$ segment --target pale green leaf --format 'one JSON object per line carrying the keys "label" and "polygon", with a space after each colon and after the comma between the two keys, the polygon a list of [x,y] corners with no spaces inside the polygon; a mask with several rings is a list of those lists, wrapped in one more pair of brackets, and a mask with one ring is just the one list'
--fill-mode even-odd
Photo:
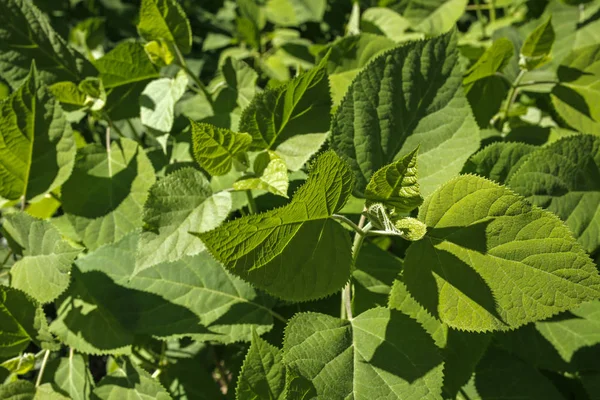
{"label": "pale green leaf", "polygon": [[375,171],[409,153],[420,145],[418,158],[420,187],[423,195],[428,195],[439,185],[459,173],[468,157],[478,148],[479,138],[478,129],[462,88],[462,71],[457,50],[457,34],[453,31],[447,34],[423,41],[409,43],[388,51],[377,57],[355,77],[332,122],[332,147],[351,167],[357,180],[356,193],[362,194]]}
{"label": "pale green leaf", "polygon": [[418,148],[396,161],[383,167],[374,173],[366,187],[365,192],[365,197],[367,200],[367,205],[374,202],[378,202],[393,208],[399,213],[408,213],[422,204],[423,200],[420,194],[419,187],[417,180],[417,160]]}
{"label": "pale green leaf", "polygon": [[[298,190],[290,203],[282,208],[255,215],[243,217],[225,224],[213,231],[198,234],[212,254],[230,270],[258,287],[284,299],[293,300],[309,300],[323,297],[339,290],[350,276],[351,252],[349,237],[344,228],[329,217],[343,207],[351,191],[353,182],[352,175],[347,165],[329,150],[316,160],[306,183]],[[336,252],[330,252],[331,248],[335,248]]]}
{"label": "pale green leaf", "polygon": [[190,52],[192,43],[192,35],[190,23],[183,9],[179,4],[177,0],[142,0],[140,8],[140,16],[137,28],[141,36],[148,41],[161,40],[175,44],[182,53],[186,54]]}
{"label": "pale green leaf", "polygon": [[558,76],[559,84],[554,87],[551,94],[552,102],[560,117],[574,128],[582,132],[600,135],[600,78],[600,45],[596,44],[573,51],[566,57],[558,68]]}
{"label": "pale green leaf", "polygon": [[240,120],[239,131],[249,133],[253,139],[251,150],[273,149],[291,137],[302,134],[323,133],[329,130],[331,99],[325,65],[326,57],[318,66],[283,84],[274,88],[266,90],[256,95],[248,106],[243,112]]}
{"label": "pale green leaf", "polygon": [[419,218],[430,228],[426,238],[412,244],[405,255],[403,279],[411,294],[428,312],[453,328],[470,331],[486,331],[510,329],[551,316],[559,312],[598,297],[600,288],[600,277],[591,259],[574,239],[568,228],[553,214],[530,205],[525,199],[506,188],[477,176],[462,176],[445,184],[427,199],[420,209]]}
{"label": "pale green leaf", "polygon": [[494,76],[497,72],[501,72],[511,59],[514,53],[514,47],[511,41],[505,38],[499,38],[493,42],[492,46],[488,48],[475,64],[466,71],[463,80],[463,85],[465,85],[465,91],[469,91],[473,84],[477,81],[487,77]]}
{"label": "pale green leaf", "polygon": [[192,135],[194,157],[198,164],[212,176],[225,175],[232,169],[234,159],[237,155],[246,151],[252,142],[252,137],[246,133],[236,133],[224,128],[219,128],[213,125],[205,123],[197,123],[190,120]]}
{"label": "pale green leaf", "polygon": [[56,358],[47,364],[43,377],[42,382],[52,383],[58,391],[73,400],[83,400],[88,399],[95,384],[91,374],[87,366],[86,360],[81,354],[72,354],[67,357]]}
{"label": "pale green leaf", "polygon": [[175,118],[174,111],[175,103],[184,95],[188,82],[188,78],[185,72],[181,71],[173,78],[163,78],[155,80],[149,83],[143,91],[140,100],[141,111],[140,114],[142,123],[146,126],[156,131],[170,133]]}
{"label": "pale green leaf", "polygon": [[144,228],[141,234],[136,264],[136,273],[153,265],[164,262],[176,261],[184,256],[198,254],[204,249],[204,244],[187,232],[192,231],[204,232],[215,228],[223,222],[230,212],[232,203],[230,193],[224,192],[213,194],[209,182],[201,172],[191,168],[184,168],[176,171],[154,184],[150,191],[148,198],[144,206]]}
{"label": "pale green leaf", "polygon": [[473,173],[478,175],[495,181],[502,184],[508,181],[515,172],[520,167],[527,156],[538,149],[538,147],[524,143],[514,142],[496,142],[484,148],[473,155],[465,165],[463,172],[468,173]]}
{"label": "pale green leaf", "polygon": [[105,147],[97,144],[89,145],[79,150],[75,167],[70,178],[62,187],[62,198],[63,208],[75,230],[88,249],[94,249],[104,244],[116,241],[132,230],[142,226],[142,209],[150,188],[155,180],[155,172],[144,151],[134,142],[128,139],[120,139],[112,142],[108,155]]}
{"label": "pale green leaf", "polygon": [[289,180],[287,172],[287,167],[283,159],[278,156],[275,152],[268,151],[258,155],[255,160],[254,165],[254,170],[258,177],[254,178],[247,178],[239,180],[232,185],[235,190],[249,190],[254,189],[265,190],[274,194],[288,198],[287,193],[289,184]]}
{"label": "pale green leaf", "polygon": [[550,58],[550,54],[555,40],[555,33],[552,24],[551,18],[549,18],[531,32],[524,41],[520,51],[520,59],[519,63],[525,70],[532,70],[548,62]]}
{"label": "pale green leaf", "polygon": [[285,26],[297,26],[309,22],[320,22],[324,15],[327,3],[325,0],[268,0],[266,4],[265,11],[267,19],[276,25]]}
{"label": "pale green leaf", "polygon": [[267,399],[271,400],[284,399],[284,391],[286,380],[286,371],[282,361],[282,355],[279,349],[273,346],[254,333],[252,338],[252,342],[245,359],[239,375],[236,391],[236,400],[258,400]]}
{"label": "pale green leaf", "polygon": [[71,173],[74,164],[76,148],[71,128],[59,104],[42,83],[33,63],[31,70],[20,87],[7,98],[0,102],[0,196],[12,200],[23,197],[28,200],[51,191],[65,182]]}
{"label": "pale green leaf", "polygon": [[278,145],[275,151],[277,155],[281,157],[290,171],[299,171],[310,159],[310,158],[320,150],[329,136],[329,132],[324,133],[318,133],[298,135],[290,138]]}
{"label": "pale green leaf", "polygon": [[70,397],[65,396],[59,392],[55,386],[49,383],[45,383],[36,387],[36,391],[35,395],[33,399],[36,400],[70,400]]}
{"label": "pale green leaf", "polygon": [[413,29],[430,35],[434,35],[446,33],[454,27],[456,23],[465,11],[467,1],[463,0],[433,0],[429,1],[419,0],[410,0],[406,1],[400,1],[387,6],[400,14],[411,23]]}
{"label": "pale green leaf", "polygon": [[369,32],[377,34],[381,33],[385,36],[397,42],[402,40],[405,32],[411,25],[409,21],[399,14],[389,8],[379,7],[367,8],[363,13],[362,12],[360,25],[363,32]]}
{"label": "pale green leaf", "polygon": [[0,385],[0,399],[5,400],[33,400],[35,395],[36,389],[33,383],[23,380],[17,380],[6,384]]}
{"label": "pale green leaf", "polygon": [[432,339],[416,321],[397,311],[384,308],[375,308],[365,312],[350,321],[338,319],[327,315],[312,313],[298,314],[288,322],[284,340],[284,363],[294,372],[312,382],[320,399],[353,399],[394,398],[410,400],[423,399],[441,399],[442,383],[442,359]]}
{"label": "pale green leaf", "polygon": [[49,222],[36,219],[25,213],[16,213],[6,217],[3,229],[19,248],[23,257],[14,264],[10,271],[12,278],[11,285],[23,291],[42,303],[47,303],[55,299],[69,286],[71,265],[77,256],[80,250],[71,246]]}
{"label": "pale green leaf", "polygon": [[105,88],[109,89],[138,82],[151,80],[159,77],[159,73],[148,57],[143,46],[139,43],[131,41],[123,41],[101,58],[96,61],[96,65]]}
{"label": "pale green leaf", "polygon": [[30,342],[35,336],[36,332],[34,326],[36,315],[36,306],[32,300],[23,293],[15,289],[7,287],[0,286],[0,359],[11,357],[26,349]]}
{"label": "pale green leaf", "polygon": [[0,75],[14,90],[22,85],[27,78],[32,60],[36,62],[40,75],[40,79],[49,84],[60,81],[79,81],[85,77],[96,74],[95,68],[79,53],[70,48],[61,37],[51,26],[46,16],[29,0],[3,0],[0,4]]}
{"label": "pale green leaf", "polygon": [[560,140],[529,155],[507,182],[510,187],[525,197],[534,204],[551,211],[563,220],[573,233],[583,248],[591,254],[600,249],[600,137],[589,135],[576,135]]}
{"label": "pale green leaf", "polygon": [[118,369],[102,378],[93,392],[93,398],[100,400],[169,400],[171,397],[158,381],[151,377],[149,373],[134,364],[127,358]]}
{"label": "pale green leaf", "polygon": [[1,367],[7,370],[12,374],[18,375],[22,375],[26,374],[30,371],[35,367],[35,355],[32,353],[24,353],[22,354],[0,363],[0,367]]}

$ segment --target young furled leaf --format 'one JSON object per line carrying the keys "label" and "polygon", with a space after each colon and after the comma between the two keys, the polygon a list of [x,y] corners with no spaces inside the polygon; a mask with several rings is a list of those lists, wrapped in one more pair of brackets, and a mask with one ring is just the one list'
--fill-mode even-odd
{"label": "young furled leaf", "polygon": [[[276,296],[288,300],[301,301],[320,298],[338,291],[350,277],[351,249],[349,238],[344,228],[329,217],[343,207],[352,189],[353,179],[349,168],[333,151],[324,153],[316,160],[306,183],[297,191],[290,204],[278,209],[255,215],[243,217],[227,223],[212,231],[197,234],[213,255],[235,274]],[[337,252],[330,252],[333,247]]]}
{"label": "young furled leaf", "polygon": [[568,228],[553,214],[530,205],[525,199],[506,188],[477,176],[462,176],[445,184],[427,199],[420,209],[419,219],[427,225],[429,230],[425,239],[411,244],[405,256],[403,279],[412,296],[431,314],[453,328],[470,331],[488,331],[513,329],[528,323],[549,317],[600,295],[600,277],[591,259],[574,239]]}
{"label": "young furled leaf", "polygon": [[16,245],[23,257],[14,264],[10,271],[12,278],[11,286],[23,291],[42,303],[47,303],[55,299],[69,286],[71,265],[81,250],[72,247],[48,221],[37,220],[25,213],[17,213],[6,216],[3,229],[12,242]]}
{"label": "young furled leaf", "polygon": [[161,40],[174,44],[184,55],[190,52],[192,43],[192,35],[190,23],[182,7],[178,4],[177,0],[142,0],[140,10],[140,17],[137,27],[141,36],[148,41]]}
{"label": "young furled leaf", "polygon": [[550,54],[556,37],[552,24],[551,18],[549,18],[531,32],[525,40],[521,48],[519,64],[524,70],[531,70],[539,67],[551,60]]}
{"label": "young furled leaf", "polygon": [[176,171],[154,184],[150,190],[148,198],[144,206],[144,228],[141,234],[136,263],[136,273],[156,264],[178,260],[184,256],[198,254],[204,249],[204,245],[188,232],[193,229],[202,232],[214,229],[224,221],[230,212],[232,203],[230,193],[224,192],[213,194],[209,182],[201,172],[191,168],[184,168]]}
{"label": "young furled leaf", "polygon": [[36,62],[41,80],[48,84],[60,81],[72,81],[77,82],[87,76],[96,75],[95,67],[78,52],[69,47],[58,33],[51,26],[46,15],[41,12],[31,0],[2,0],[0,4],[0,76],[14,89],[19,88],[28,77],[32,60]]}
{"label": "young furled leaf", "polygon": [[140,104],[141,108],[140,115],[142,123],[147,127],[159,132],[170,133],[175,118],[174,111],[175,104],[185,92],[188,82],[188,77],[184,71],[180,71],[175,78],[163,78],[155,80],[149,83],[143,91],[140,98]]}
{"label": "young furled leaf", "polygon": [[369,205],[365,214],[376,229],[371,232],[387,235],[399,236],[406,240],[413,241],[420,240],[426,233],[426,225],[414,218],[408,217],[398,218],[395,214],[389,213],[385,206],[380,203],[374,203]]}
{"label": "young furled leaf", "polygon": [[280,350],[262,339],[254,331],[251,345],[248,351],[238,378],[236,393],[236,400],[242,400],[265,399],[274,400],[285,399],[284,392],[286,380],[286,370],[282,360],[282,355]]}
{"label": "young furled leaf", "polygon": [[36,335],[35,323],[36,311],[37,307],[31,299],[19,290],[8,287],[0,286],[0,359],[3,359],[14,356],[25,350],[31,341]]}
{"label": "young furled leaf", "polygon": [[331,126],[331,146],[350,166],[357,180],[355,193],[362,195],[374,172],[420,146],[418,158],[420,190],[427,196],[439,185],[459,173],[465,161],[478,148],[479,140],[478,129],[462,87],[462,71],[457,48],[457,33],[453,31],[441,36],[422,41],[414,42],[389,50],[374,59],[356,76],[338,109]]}
{"label": "young furled leaf", "polygon": [[365,191],[365,195],[367,207],[371,204],[377,202],[393,208],[397,213],[407,213],[411,211],[422,204],[423,200],[419,192],[419,185],[417,181],[417,160],[418,148],[396,161],[383,167],[374,173],[366,187]]}
{"label": "young furled leaf", "polygon": [[142,207],[148,195],[148,191],[156,179],[154,169],[143,150],[134,141],[124,138],[111,142],[110,151],[98,144],[91,144],[79,150],[75,167],[71,176],[62,188],[62,198],[63,208],[76,233],[80,236],[83,243],[90,249],[95,249],[102,245],[116,241],[132,230],[142,226]]}
{"label": "young furled leaf", "polygon": [[213,176],[225,175],[231,170],[234,160],[237,155],[246,151],[252,141],[252,137],[246,133],[235,133],[228,129],[222,128],[206,123],[198,123],[190,120],[192,136],[194,157],[200,166]]}
{"label": "young furled leaf", "polygon": [[93,391],[93,398],[105,400],[140,399],[170,400],[171,397],[158,381],[153,378],[146,371],[132,363],[129,358],[125,358],[121,365],[113,372],[107,375],[101,380]]}
{"label": "young furled leaf", "polygon": [[259,154],[256,158],[254,164],[254,170],[258,177],[256,178],[246,178],[238,181],[233,184],[234,190],[249,190],[254,189],[265,190],[274,194],[288,198],[287,194],[289,183],[289,178],[287,172],[287,167],[284,161],[274,152],[269,151]]}
{"label": "young furled leaf", "polygon": [[283,362],[290,370],[311,382],[319,398],[337,400],[347,399],[398,398],[410,400],[425,399],[441,399],[443,379],[442,373],[443,361],[433,340],[417,321],[397,311],[384,308],[374,308],[359,315],[350,321],[338,319],[324,314],[310,313],[298,313],[288,323],[285,333],[283,349]]}
{"label": "young furled leaf", "polygon": [[42,83],[34,63],[29,73],[21,86],[7,98],[0,102],[0,196],[12,200],[22,198],[28,200],[51,191],[65,182],[71,173],[75,159],[76,147],[71,128],[59,104]]}

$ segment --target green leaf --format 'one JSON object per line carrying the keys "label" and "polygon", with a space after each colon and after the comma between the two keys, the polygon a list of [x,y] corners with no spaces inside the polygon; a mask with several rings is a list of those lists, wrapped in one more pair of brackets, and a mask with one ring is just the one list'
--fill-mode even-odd
{"label": "green leaf", "polygon": [[132,230],[141,227],[143,205],[148,195],[148,191],[155,181],[154,169],[142,149],[130,139],[120,139],[112,142],[108,154],[103,146],[96,144],[89,145],[79,150],[75,167],[70,178],[62,187],[62,198],[63,208],[75,230],[88,249],[94,249],[104,244],[114,242]]}
{"label": "green leaf", "polygon": [[380,33],[389,38],[397,42],[403,40],[405,31],[410,28],[410,22],[405,18],[391,9],[382,7],[373,7],[365,10],[360,17],[361,19],[360,23],[361,29],[365,32],[370,32],[376,34]]}
{"label": "green leaf", "polygon": [[458,173],[469,156],[478,148],[479,138],[478,129],[462,88],[462,72],[456,47],[457,34],[453,31],[447,34],[424,41],[412,42],[388,51],[376,58],[356,76],[338,109],[332,123],[332,147],[351,167],[357,180],[356,194],[363,194],[369,180],[377,170],[407,154],[420,145],[418,160],[421,192],[427,196],[439,185]]}
{"label": "green leaf", "polygon": [[528,35],[523,44],[520,51],[520,58],[519,65],[527,70],[531,70],[541,66],[550,60],[550,55],[555,39],[555,34],[550,17]]}
{"label": "green leaf", "polygon": [[467,1],[463,0],[435,0],[429,1],[413,0],[408,1],[390,2],[387,6],[401,15],[411,23],[413,30],[425,33],[429,35],[437,35],[445,33],[452,29],[465,11]]}
{"label": "green leaf", "polygon": [[34,399],[36,389],[33,383],[23,380],[18,380],[0,386],[0,399],[5,400],[30,400]]}
{"label": "green leaf", "polygon": [[192,35],[190,23],[183,9],[176,0],[142,0],[140,10],[139,22],[137,26],[139,34],[148,41],[161,40],[172,43],[177,46],[182,53],[186,54],[190,52],[192,43]]}
{"label": "green leaf", "polygon": [[463,172],[476,174],[502,184],[508,181],[515,172],[522,164],[526,160],[527,156],[539,148],[535,146],[516,142],[497,142],[491,144],[473,155],[465,165]]}
{"label": "green leaf", "polygon": [[47,303],[55,299],[69,286],[71,265],[77,256],[80,250],[71,246],[49,222],[36,219],[25,213],[7,215],[3,228],[10,238],[21,250],[23,257],[14,264],[10,271],[12,278],[11,286],[23,291],[37,300],[41,303]]}
{"label": "green leaf", "polygon": [[441,399],[442,379],[442,359],[432,339],[416,321],[397,311],[383,308],[375,308],[362,313],[351,321],[342,320],[322,314],[310,313],[299,313],[289,321],[284,337],[284,363],[292,370],[313,383],[319,398],[331,399],[364,398]]}
{"label": "green leaf", "polygon": [[367,207],[370,203],[379,202],[393,208],[399,213],[408,213],[422,204],[423,200],[419,191],[419,185],[417,181],[417,160],[418,148],[410,153],[398,160],[381,168],[373,174],[365,190],[365,197],[367,200]]}
{"label": "green leaf", "polygon": [[255,173],[259,176],[256,178],[248,178],[239,180],[232,185],[235,190],[247,190],[256,189],[265,190],[274,194],[288,198],[287,193],[289,184],[289,180],[287,172],[287,167],[283,159],[278,156],[275,152],[269,151],[260,154],[255,158],[254,167]]}
{"label": "green leaf", "polygon": [[26,374],[30,371],[35,367],[35,355],[32,353],[24,353],[22,354],[0,363],[0,367],[1,367],[7,370],[12,374],[18,375],[22,375]]}
{"label": "green leaf", "polygon": [[69,400],[70,398],[63,395],[59,392],[55,386],[49,383],[40,385],[36,388],[36,392],[33,400]]}
{"label": "green leaf", "polygon": [[254,333],[253,335],[252,342],[245,359],[239,376],[236,391],[236,399],[240,400],[253,399],[268,399],[273,400],[285,398],[284,391],[286,380],[286,372],[285,367],[282,362],[282,355],[280,350],[270,344]]}
{"label": "green leaf", "polygon": [[493,76],[504,69],[514,55],[514,47],[512,42],[505,38],[499,38],[493,42],[492,46],[488,48],[475,64],[466,71],[463,80],[463,84],[465,87],[467,94],[475,82],[484,78]]}
{"label": "green leaf", "polygon": [[541,149],[529,155],[508,181],[508,185],[531,202],[552,212],[563,220],[585,250],[592,254],[600,248],[600,161],[600,137],[589,135],[578,135],[565,138]]}
{"label": "green leaf", "polygon": [[329,136],[329,132],[321,133],[305,134],[294,136],[286,140],[277,146],[275,153],[282,158],[285,163],[288,170],[293,171],[297,171],[303,168],[304,166],[311,158],[315,154],[321,149]]}
{"label": "green leaf", "polygon": [[123,41],[101,58],[96,61],[96,66],[100,72],[100,76],[105,88],[109,89],[138,82],[145,82],[160,76],[156,68],[148,57],[143,47],[140,43],[131,41]]}
{"label": "green leaf", "polygon": [[533,321],[543,319],[599,296],[600,277],[593,263],[563,223],[553,214],[530,205],[525,199],[506,188],[476,176],[462,176],[445,184],[427,199],[420,209],[419,218],[429,227],[426,239],[411,244],[404,261],[404,281],[411,294],[428,312],[453,328],[470,331],[487,331],[512,329]]}
{"label": "green leaf", "polygon": [[18,354],[27,348],[30,342],[36,335],[36,331],[34,327],[36,312],[36,306],[32,300],[22,292],[12,288],[0,286],[0,359],[4,359]]}
{"label": "green leaf", "polygon": [[[212,254],[232,272],[274,295],[289,300],[307,300],[320,298],[338,291],[348,279],[350,273],[351,249],[348,235],[343,227],[328,217],[342,208],[350,193],[354,181],[347,165],[332,152],[324,152],[316,161],[306,183],[298,190],[290,203],[282,208],[255,215],[243,217],[225,224],[213,231],[197,234]],[[337,252],[331,253],[330,248],[335,248]]]}
{"label": "green leaf", "polygon": [[100,400],[144,399],[168,400],[172,398],[165,389],[153,378],[144,370],[136,366],[127,358],[118,369],[102,378],[93,392],[93,398]]}
{"label": "green leaf", "polygon": [[215,99],[215,104],[224,103],[235,103],[242,108],[246,108],[251,102],[256,92],[256,82],[258,78],[256,71],[245,62],[227,56],[216,76],[210,83],[209,88]]}
{"label": "green leaf", "polygon": [[34,59],[40,72],[40,79],[49,84],[61,81],[79,81],[85,77],[96,74],[95,68],[79,53],[70,48],[56,31],[51,26],[46,16],[30,0],[5,0],[0,3],[0,54],[0,76],[14,89],[22,86],[27,79],[32,61]]}
{"label": "green leaf", "polygon": [[325,0],[268,0],[266,4],[265,11],[267,19],[274,24],[282,26],[298,26],[307,22],[320,22],[323,18],[327,3]]}
{"label": "green leaf", "polygon": [[185,72],[181,71],[173,78],[163,78],[155,80],[149,83],[143,91],[140,100],[141,112],[140,114],[142,123],[146,126],[156,131],[170,133],[175,118],[174,111],[175,103],[184,95],[188,82],[188,78]]}
{"label": "green leaf", "polygon": [[326,57],[318,66],[283,84],[274,88],[266,90],[256,95],[248,106],[244,110],[240,120],[239,131],[249,133],[253,140],[250,150],[274,149],[286,140],[296,135],[327,132],[329,128],[331,101],[325,65]]}
{"label": "green leaf", "polygon": [[0,102],[0,196],[12,200],[23,197],[28,200],[53,190],[65,182],[71,173],[74,163],[76,148],[71,128],[59,104],[41,82],[34,63],[31,70],[20,87],[7,98]]}
{"label": "green leaf", "polygon": [[563,60],[558,68],[558,74],[559,84],[554,87],[551,94],[552,103],[561,118],[574,128],[582,132],[600,135],[600,98],[600,45],[596,44],[573,51]]}
{"label": "green leaf", "polygon": [[230,193],[224,192],[213,194],[210,187],[210,183],[202,173],[192,168],[184,168],[176,171],[154,184],[151,189],[147,200],[144,206],[144,228],[141,234],[136,264],[136,273],[157,263],[175,261],[187,255],[199,254],[205,247],[198,239],[188,233],[193,230],[203,232],[214,229],[224,221],[230,212],[232,203]]}
{"label": "green leaf", "polygon": [[237,155],[246,151],[252,142],[252,137],[246,133],[235,133],[228,129],[220,128],[210,124],[204,123],[197,123],[190,120],[192,135],[194,157],[200,166],[213,176],[225,175],[232,169],[234,159]]}
{"label": "green leaf", "polygon": [[82,355],[78,354],[72,354],[68,357],[56,358],[48,363],[44,374],[42,382],[52,383],[58,391],[73,400],[84,400],[90,398],[90,394],[95,384],[91,374],[87,366],[86,361]]}

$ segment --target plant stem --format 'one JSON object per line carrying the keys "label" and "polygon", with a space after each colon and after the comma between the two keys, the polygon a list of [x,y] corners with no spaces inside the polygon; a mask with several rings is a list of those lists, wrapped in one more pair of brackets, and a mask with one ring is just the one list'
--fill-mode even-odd
{"label": "plant stem", "polygon": [[9,259],[13,253],[12,254],[12,250],[9,250],[7,254],[0,265],[0,267],[4,267],[4,266]]}
{"label": "plant stem", "polygon": [[491,23],[495,23],[496,19],[496,13],[495,0],[490,0],[490,10],[489,8],[490,16],[490,21]]}
{"label": "plant stem", "polygon": [[477,18],[481,25],[482,33],[482,37],[486,37],[487,36],[486,31],[486,23],[484,19],[483,15],[481,11],[481,7],[480,0],[475,0],[476,6],[475,10],[476,12]]}
{"label": "plant stem", "polygon": [[519,88],[523,87],[536,85],[541,84],[555,84],[553,85],[560,83],[557,81],[545,81],[542,80],[538,81],[533,81],[523,82],[519,83],[517,87]]}
{"label": "plant stem", "polygon": [[526,71],[524,70],[520,70],[520,72],[511,86],[504,111],[504,119],[506,119],[508,115],[510,108],[516,99],[518,90],[520,83],[520,82],[524,75]]}
{"label": "plant stem", "polygon": [[[352,269],[354,268],[360,249],[366,235],[366,230],[363,230],[366,220],[366,216],[363,214],[361,217],[357,226],[358,229],[355,234],[353,242],[352,251]],[[341,313],[342,319],[353,320],[352,305],[351,280],[345,286],[342,291],[342,302]]]}
{"label": "plant stem", "polygon": [[45,368],[49,357],[50,351],[51,350],[46,350],[42,362],[37,378],[35,386],[37,387],[40,385]]}
{"label": "plant stem", "polygon": [[247,199],[248,203],[248,207],[250,214],[254,214],[258,213],[258,211],[256,203],[251,191],[252,190],[245,190],[245,192]]}
{"label": "plant stem", "polygon": [[206,87],[201,81],[189,68],[180,50],[176,44],[174,44],[174,48],[177,56],[176,64],[180,66],[186,73],[194,82],[206,97],[211,106],[214,105],[212,97]]}
{"label": "plant stem", "polygon": [[356,233],[364,236],[366,233],[357,225],[348,218],[342,215],[336,214],[334,214],[330,217],[332,218],[340,221],[348,226],[353,229]]}
{"label": "plant stem", "polygon": [[105,140],[106,143],[107,161],[109,176],[112,177],[111,153],[111,125],[113,125],[109,122],[106,129]]}

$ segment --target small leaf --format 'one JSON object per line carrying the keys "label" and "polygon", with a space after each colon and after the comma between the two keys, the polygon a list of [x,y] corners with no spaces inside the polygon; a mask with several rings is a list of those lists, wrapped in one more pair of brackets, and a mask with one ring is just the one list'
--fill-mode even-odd
{"label": "small leaf", "polygon": [[141,36],[148,41],[161,40],[175,44],[184,55],[190,52],[192,43],[192,36],[190,23],[183,9],[176,0],[142,0],[139,21],[137,27]]}
{"label": "small leaf", "polygon": [[144,228],[141,234],[136,264],[136,273],[155,264],[179,260],[182,256],[198,254],[205,249],[204,245],[188,232],[192,230],[203,232],[216,228],[225,220],[231,209],[231,195],[227,192],[221,192],[213,195],[209,182],[202,173],[191,168],[184,168],[176,171],[154,184],[150,190],[148,198],[144,206]]}
{"label": "small leaf", "polygon": [[427,199],[420,209],[419,217],[429,228],[426,238],[411,244],[405,256],[403,278],[411,294],[428,312],[453,328],[471,331],[488,331],[514,329],[527,323],[546,318],[599,296],[600,277],[591,259],[574,239],[566,226],[553,214],[530,205],[524,198],[501,186],[476,176],[462,176],[445,184]]}
{"label": "small leaf", "polygon": [[10,271],[12,278],[12,286],[23,291],[42,303],[47,303],[55,299],[69,286],[71,265],[81,250],[71,246],[49,222],[36,219],[24,213],[15,213],[7,216],[3,228],[13,242],[17,244],[21,250],[23,257],[14,264]]}
{"label": "small leaf", "polygon": [[249,190],[254,189],[265,190],[274,194],[288,198],[287,194],[289,183],[286,163],[274,152],[268,151],[258,155],[255,160],[254,165],[254,170],[260,177],[243,179],[238,181],[233,184],[234,190]]}
{"label": "small leaf", "polygon": [[144,370],[136,366],[127,358],[126,358],[121,366],[115,371],[102,378],[93,392],[93,397],[102,400],[143,399],[169,400],[172,398],[163,387]]}
{"label": "small leaf", "polygon": [[198,123],[190,120],[194,153],[194,157],[200,166],[213,176],[225,175],[231,170],[234,160],[237,155],[246,151],[252,141],[252,137],[246,133],[235,133],[227,129],[217,127],[213,125],[205,123]]}
{"label": "small leaf", "polygon": [[283,348],[285,365],[294,372],[311,382],[320,398],[327,399],[368,398],[441,399],[442,379],[442,359],[432,339],[416,321],[397,311],[384,308],[374,308],[359,315],[351,321],[341,320],[324,314],[308,313],[297,314],[289,322],[286,328]]}
{"label": "small leaf", "polygon": [[405,31],[410,28],[411,23],[401,15],[389,8],[381,7],[373,7],[365,10],[360,17],[360,25],[363,32],[368,32],[376,34],[381,34],[397,42],[401,41],[403,39]]}
{"label": "small leaf", "polygon": [[0,196],[12,200],[23,197],[28,200],[53,190],[65,182],[71,173],[75,158],[76,147],[71,128],[59,104],[42,83],[36,71],[35,64],[32,64],[30,72],[21,86],[7,98],[0,102]]}
{"label": "small leaf", "polygon": [[372,203],[377,202],[381,203],[393,208],[399,213],[408,213],[422,204],[423,200],[419,191],[419,185],[417,181],[417,160],[418,148],[396,161],[383,167],[374,173],[366,187],[365,192],[365,197],[367,200],[367,206]]}
{"label": "small leaf", "polygon": [[23,375],[27,373],[32,370],[35,366],[35,355],[32,353],[23,353],[23,354],[0,363],[0,367],[1,367],[7,370],[12,374],[19,375]]}
{"label": "small leaf", "polygon": [[327,4],[326,0],[313,0],[309,1],[299,0],[268,0],[265,9],[266,16],[268,20],[277,25],[284,26],[297,26],[309,22],[320,22],[323,18]]}
{"label": "small leaf", "polygon": [[239,130],[250,134],[253,140],[250,150],[274,149],[286,140],[296,135],[327,132],[329,128],[331,101],[325,65],[328,58],[324,58],[318,66],[277,87],[263,91],[255,96],[250,104],[244,110],[240,119]]}
{"label": "small leaf", "polygon": [[472,67],[467,70],[463,79],[463,84],[467,93],[475,82],[484,78],[493,76],[504,69],[514,55],[514,47],[512,42],[506,38],[499,38],[493,42],[492,46],[488,48]]}
{"label": "small leaf", "polygon": [[270,400],[284,399],[284,391],[286,380],[286,372],[285,367],[282,362],[282,355],[280,350],[270,344],[254,333],[253,335],[252,342],[245,359],[238,378],[236,393],[236,399],[240,400],[261,399],[272,399]]}
{"label": "small leaf", "polygon": [[175,103],[184,95],[188,82],[188,78],[184,71],[180,71],[174,79],[168,78],[163,78],[155,80],[149,83],[144,90],[140,98],[141,114],[141,120],[144,125],[157,131],[169,133],[173,125],[174,119],[174,111]]}
{"label": "small leaf", "polygon": [[20,291],[8,287],[0,286],[0,359],[11,357],[26,349],[30,342],[36,335],[35,323],[36,309],[36,305],[30,298]]}
{"label": "small leaf", "polygon": [[519,65],[526,70],[531,70],[537,68],[546,63],[550,60],[550,55],[555,39],[555,34],[550,17],[528,35],[521,48]]}
{"label": "small leaf", "polygon": [[[300,301],[323,297],[339,290],[348,279],[350,273],[351,249],[348,235],[343,227],[328,217],[342,208],[352,189],[353,179],[347,165],[329,150],[322,154],[315,162],[308,180],[296,193],[290,204],[278,209],[255,215],[243,217],[227,223],[212,231],[198,234],[212,254],[231,271],[268,292],[284,299]],[[338,250],[332,253],[331,248]]]}
{"label": "small leaf", "polygon": [[153,63],[160,66],[164,66],[169,65],[175,60],[175,56],[172,52],[168,45],[163,41],[151,41],[144,45],[144,49]]}
{"label": "small leaf", "polygon": [[105,88],[113,88],[138,82],[148,81],[159,77],[158,72],[145,52],[143,47],[140,43],[129,41],[121,42],[113,49],[95,62]]}

